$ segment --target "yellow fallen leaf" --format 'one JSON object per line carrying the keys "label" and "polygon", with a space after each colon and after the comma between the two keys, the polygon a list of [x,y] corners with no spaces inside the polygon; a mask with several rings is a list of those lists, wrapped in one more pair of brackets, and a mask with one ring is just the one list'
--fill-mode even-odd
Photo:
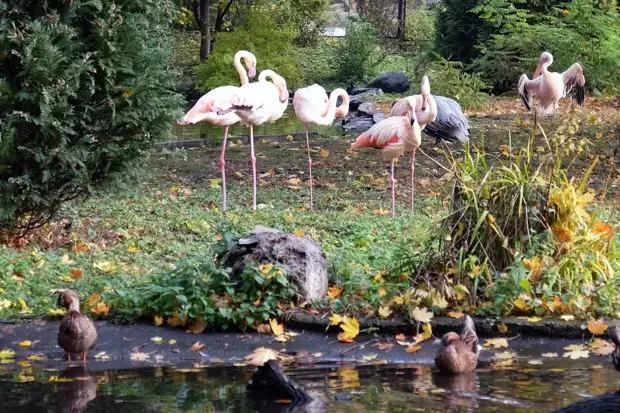
{"label": "yellow fallen leaf", "polygon": [[387,306],[381,306],[378,311],[378,314],[383,318],[387,318],[392,314],[392,310]]}
{"label": "yellow fallen leaf", "polygon": [[114,262],[110,261],[102,261],[93,264],[93,267],[102,271],[106,273],[110,273],[112,272],[116,269],[116,265]]}
{"label": "yellow fallen leaf", "polygon": [[275,336],[279,336],[283,334],[284,332],[284,327],[283,325],[278,323],[279,322],[275,319],[270,319],[269,322],[272,332]]}
{"label": "yellow fallen leaf", "polygon": [[173,339],[170,339],[168,342],[169,345],[173,345],[177,343],[177,340]]}
{"label": "yellow fallen leaf", "polygon": [[605,340],[599,338],[595,338],[587,347],[596,355],[603,356],[607,356],[613,353],[615,346],[611,343]]}
{"label": "yellow fallen leaf", "polygon": [[411,318],[419,322],[424,323],[429,323],[433,317],[433,313],[429,311],[428,310],[427,308],[423,308],[415,307],[410,313]]}
{"label": "yellow fallen leaf", "polygon": [[88,302],[88,306],[90,307],[94,307],[100,299],[101,297],[99,294],[95,293],[93,293],[89,298]]}
{"label": "yellow fallen leaf", "polygon": [[509,359],[516,358],[517,354],[513,352],[505,351],[507,352],[503,352],[497,353],[494,355],[494,357],[499,360],[504,360]]}
{"label": "yellow fallen leaf", "polygon": [[111,305],[110,304],[106,304],[103,302],[99,302],[95,308],[91,309],[92,313],[98,316],[107,316],[111,307]]}
{"label": "yellow fallen leaf", "polygon": [[48,359],[43,355],[33,354],[35,355],[30,355],[27,359],[31,361],[43,361]]}
{"label": "yellow fallen leaf", "polygon": [[260,324],[256,326],[256,329],[258,333],[266,334],[270,334],[271,333],[271,329],[270,325],[265,323],[266,324]]}
{"label": "yellow fallen leaf", "polygon": [[23,311],[29,310],[29,308],[26,302],[23,298],[21,298],[17,301],[19,301],[21,308],[22,312]]}
{"label": "yellow fallen leaf", "polygon": [[564,315],[560,316],[561,319],[565,321],[571,321],[575,319],[575,316],[571,315]]}
{"label": "yellow fallen leaf", "polygon": [[198,334],[203,332],[206,328],[207,327],[207,323],[205,319],[203,317],[199,317],[191,326],[189,331],[190,331],[194,334]]}
{"label": "yellow fallen leaf", "polygon": [[589,351],[587,350],[575,350],[573,351],[569,351],[565,353],[564,353],[563,357],[567,357],[574,360],[577,359],[584,358],[588,358],[589,356]]}
{"label": "yellow fallen leaf", "polygon": [[133,247],[128,247],[127,251],[130,253],[140,253],[141,251],[141,249],[137,247],[131,246]]}
{"label": "yellow fallen leaf", "polygon": [[532,359],[534,360],[528,360],[528,364],[533,365],[541,365],[544,363],[540,360],[536,360]]}
{"label": "yellow fallen leaf", "polygon": [[332,314],[329,318],[331,325],[337,326],[338,325],[342,322],[344,318],[341,316],[337,314]]}
{"label": "yellow fallen leaf", "polygon": [[9,309],[7,308],[11,307],[11,302],[12,301],[4,299],[6,300],[0,300],[0,310],[5,309]]}
{"label": "yellow fallen leaf", "polygon": [[289,339],[289,337],[285,334],[277,336],[273,339],[277,342],[284,343],[288,341]]}
{"label": "yellow fallen leaf", "polygon": [[301,237],[305,236],[305,230],[303,229],[299,229],[295,231],[294,234],[295,235],[299,237]]}
{"label": "yellow fallen leaf", "polygon": [[0,360],[4,360],[11,359],[14,357],[15,353],[13,350],[7,349],[5,349],[0,351]]}
{"label": "yellow fallen leaf", "polygon": [[323,353],[317,352],[318,353],[313,353],[312,356],[316,358],[319,358],[323,356]]}
{"label": "yellow fallen leaf", "polygon": [[331,298],[338,298],[341,294],[343,290],[343,288],[339,287],[329,287],[328,290],[328,296]]}
{"label": "yellow fallen leaf", "polygon": [[329,150],[327,149],[321,149],[320,152],[320,156],[323,158],[327,158],[329,155]]}
{"label": "yellow fallen leaf", "polygon": [[417,344],[418,343],[422,342],[432,337],[432,327],[430,323],[426,323],[423,327],[423,332],[418,334],[414,336],[414,340]]}
{"label": "yellow fallen leaf", "polygon": [[53,382],[64,383],[72,382],[75,381],[71,378],[55,376],[50,376],[48,380],[49,382]]}
{"label": "yellow fallen leaf", "polygon": [[532,317],[527,318],[527,321],[534,323],[540,322],[542,319],[543,318],[539,317],[534,316]]}
{"label": "yellow fallen leaf", "polygon": [[195,342],[190,349],[192,350],[190,351],[197,351],[205,347],[205,344],[201,343],[200,341],[196,342]]}
{"label": "yellow fallen leaf", "polygon": [[451,311],[447,313],[448,317],[454,318],[457,319],[461,318],[465,315],[461,312]]}
{"label": "yellow fallen leaf", "polygon": [[554,358],[559,356],[558,353],[544,353],[540,356],[547,358]]}
{"label": "yellow fallen leaf", "polygon": [[162,316],[156,315],[155,315],[153,319],[153,324],[156,326],[160,326],[162,325],[164,320]]}
{"label": "yellow fallen leaf", "polygon": [[301,180],[298,178],[292,178],[287,181],[288,183],[288,187],[293,189],[297,189],[301,188],[298,186],[301,184]]}
{"label": "yellow fallen leaf", "polygon": [[508,329],[508,327],[503,323],[499,323],[498,325],[497,323],[497,328],[500,333],[503,334],[507,333]]}
{"label": "yellow fallen leaf", "polygon": [[581,351],[586,350],[586,347],[584,345],[580,344],[575,344],[571,345],[564,347],[565,350],[570,351]]}
{"label": "yellow fallen leaf", "polygon": [[18,343],[18,346],[23,347],[29,347],[33,344],[32,343],[30,340],[25,340]]}
{"label": "yellow fallen leaf", "polygon": [[186,322],[186,319],[181,319],[176,311],[173,315],[169,316],[166,321],[169,326],[174,327],[180,326],[184,326]]}
{"label": "yellow fallen leaf", "polygon": [[506,339],[504,338],[496,338],[492,339],[488,339],[484,342],[483,347],[501,348],[505,348],[508,347],[508,343]]}
{"label": "yellow fallen leaf", "polygon": [[491,368],[500,369],[512,366],[514,362],[514,360],[512,359],[506,359],[508,360],[504,360],[496,362],[491,363],[490,366]]}
{"label": "yellow fallen leaf", "polygon": [[95,359],[106,360],[110,358],[110,356],[105,352],[98,352],[94,357]]}
{"label": "yellow fallen leaf", "polygon": [[605,333],[608,328],[607,324],[601,319],[597,320],[590,320],[588,323],[588,329],[592,334],[597,335],[601,335]]}
{"label": "yellow fallen leaf", "polygon": [[163,338],[158,336],[154,337],[153,338],[152,336],[151,341],[153,341],[157,344],[161,344],[163,342]]}
{"label": "yellow fallen leaf", "polygon": [[340,327],[343,331],[338,337],[339,340],[344,341],[353,340],[359,333],[359,322],[355,318],[349,317],[344,317],[341,323],[340,322]]}
{"label": "yellow fallen leaf", "polygon": [[378,289],[378,293],[379,297],[383,297],[387,294],[385,289],[382,287]]}
{"label": "yellow fallen leaf", "polygon": [[48,315],[53,316],[60,316],[65,314],[66,313],[66,309],[62,308],[50,308],[47,313]]}
{"label": "yellow fallen leaf", "polygon": [[278,360],[278,353],[275,351],[264,347],[260,347],[255,349],[251,354],[245,357],[245,360],[248,364],[256,366],[263,366],[267,361],[272,360]]}

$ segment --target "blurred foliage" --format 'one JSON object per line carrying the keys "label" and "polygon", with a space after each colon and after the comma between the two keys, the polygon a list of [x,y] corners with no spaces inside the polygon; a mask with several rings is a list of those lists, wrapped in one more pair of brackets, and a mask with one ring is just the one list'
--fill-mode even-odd
{"label": "blurred foliage", "polygon": [[430,11],[426,5],[422,4],[407,13],[405,35],[405,40],[407,43],[407,47],[412,49],[415,52],[421,52],[431,50],[433,50],[436,37],[436,18],[435,13]]}
{"label": "blurred foliage", "polygon": [[380,61],[381,52],[377,37],[377,30],[372,24],[363,22],[351,22],[347,27],[346,35],[337,49],[337,76],[339,80],[343,82],[358,81],[363,81],[373,74],[375,65]]}
{"label": "blurred foliage", "polygon": [[302,46],[311,46],[316,45],[320,34],[327,21],[326,15],[329,5],[329,0],[291,0],[291,20],[297,31],[296,43]]}
{"label": "blurred foliage", "polygon": [[234,31],[217,33],[216,38],[216,46],[209,58],[196,68],[197,84],[200,91],[207,91],[219,86],[239,84],[239,78],[233,66],[233,57],[236,52],[243,49],[251,51],[257,58],[258,63],[257,70],[271,69],[285,78],[288,86],[291,90],[302,85],[300,72],[296,62],[298,58],[294,43],[297,33],[295,29],[288,20],[286,12],[279,4],[257,4],[248,8],[241,17],[241,21]]}

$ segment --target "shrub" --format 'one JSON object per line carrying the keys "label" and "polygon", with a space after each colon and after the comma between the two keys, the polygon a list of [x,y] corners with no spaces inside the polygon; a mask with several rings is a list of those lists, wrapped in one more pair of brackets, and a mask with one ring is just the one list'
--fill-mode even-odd
{"label": "shrub", "polygon": [[337,50],[338,77],[342,82],[359,81],[364,81],[374,73],[374,67],[380,59],[380,53],[378,43],[376,28],[370,23],[352,22],[348,26],[344,40]]}
{"label": "shrub", "polygon": [[174,10],[167,0],[136,1],[128,0],[121,3],[103,0],[99,2],[76,0],[72,2],[51,2],[27,1],[0,4],[0,146],[0,228],[25,230],[41,225],[50,219],[64,201],[89,193],[93,187],[122,172],[157,140],[168,135],[180,101],[172,91],[174,75],[166,66],[169,57],[168,26]]}
{"label": "shrub", "polygon": [[297,53],[293,43],[295,39],[297,32],[290,23],[285,21],[285,11],[275,6],[257,4],[249,7],[241,17],[241,24],[231,32],[223,32],[216,35],[216,46],[210,56],[196,68],[197,84],[199,89],[205,92],[217,87],[225,85],[239,85],[239,77],[233,67],[233,57],[238,50],[245,49],[253,53],[257,58],[259,71],[268,68],[273,70],[285,78],[288,86],[291,90],[301,85],[301,76],[297,63]]}
{"label": "shrub", "polygon": [[300,45],[307,46],[315,45],[326,22],[326,17],[329,4],[328,0],[291,0],[291,19],[297,31],[295,42]]}
{"label": "shrub", "polygon": [[434,49],[436,38],[436,22],[435,15],[429,11],[428,7],[423,4],[407,14],[406,22],[405,39],[406,42],[410,43],[410,49],[417,53],[429,51]]}

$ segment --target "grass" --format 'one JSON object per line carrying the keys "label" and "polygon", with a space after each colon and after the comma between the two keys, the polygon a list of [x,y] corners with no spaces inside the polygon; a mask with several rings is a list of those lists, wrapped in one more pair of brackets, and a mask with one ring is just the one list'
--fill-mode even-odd
{"label": "grass", "polygon": [[[341,297],[322,304],[341,313],[369,315],[391,303],[393,310],[410,299],[410,279],[397,271],[402,259],[421,256],[440,226],[440,220],[448,214],[449,189],[441,179],[446,171],[421,154],[417,158],[416,208],[414,214],[408,213],[409,187],[408,157],[402,158],[397,167],[398,219],[392,220],[388,213],[390,202],[387,164],[376,151],[351,152],[347,139],[327,137],[313,140],[316,212],[308,211],[306,152],[302,141],[256,142],[259,173],[258,212],[251,212],[251,170],[248,147],[235,144],[227,150],[227,170],[230,210],[225,216],[217,207],[220,201],[219,147],[214,144],[201,149],[151,154],[145,169],[115,187],[102,189],[92,198],[67,204],[58,218],[17,245],[0,245],[0,319],[36,317],[55,313],[55,289],[71,287],[79,291],[88,308],[105,317],[108,309],[97,307],[105,294],[111,316],[125,321],[140,316],[145,310],[142,293],[184,258],[212,261],[214,246],[226,231],[240,237],[259,224],[311,237],[323,247],[329,260],[330,285],[343,288]],[[619,112],[612,101],[590,101],[589,109],[578,111],[578,117],[583,127],[577,137],[593,141],[589,151],[571,163],[574,170],[586,170],[591,156],[598,154],[601,158],[590,179],[590,185],[607,193],[607,199],[613,199],[618,187],[617,161],[612,154],[617,144],[613,139]],[[514,148],[526,144],[531,128],[529,117],[519,110],[516,98],[491,103],[488,114],[471,118],[473,142],[480,146],[483,135],[485,151],[501,159],[510,141]],[[446,156],[432,149],[433,139],[426,139],[421,147],[441,164],[448,165]],[[559,121],[553,119],[541,119],[545,129],[550,130]],[[613,203],[607,202],[601,207],[608,212],[613,209]]]}

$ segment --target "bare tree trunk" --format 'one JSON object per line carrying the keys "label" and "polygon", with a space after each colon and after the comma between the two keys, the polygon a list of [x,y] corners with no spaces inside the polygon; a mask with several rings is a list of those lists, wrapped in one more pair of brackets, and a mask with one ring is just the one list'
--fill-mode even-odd
{"label": "bare tree trunk", "polygon": [[399,0],[398,5],[398,19],[397,38],[400,40],[404,40],[405,36],[406,11],[406,0]]}
{"label": "bare tree trunk", "polygon": [[210,21],[210,12],[211,0],[200,0],[192,2],[192,7],[196,21],[200,30],[200,59],[203,60],[207,58],[211,51]]}

